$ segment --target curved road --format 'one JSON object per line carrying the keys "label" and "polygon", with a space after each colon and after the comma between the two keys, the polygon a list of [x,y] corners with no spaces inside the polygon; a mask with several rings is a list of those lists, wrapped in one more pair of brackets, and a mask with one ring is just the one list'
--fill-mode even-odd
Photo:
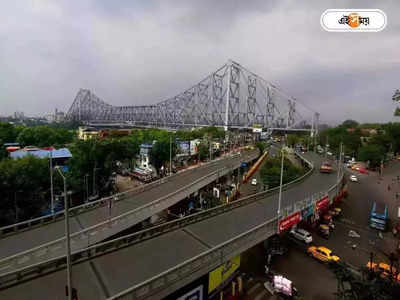
{"label": "curved road", "polygon": [[[242,156],[233,158],[231,157],[221,159],[210,165],[199,168],[194,168],[178,174],[171,180],[135,195],[130,198],[119,201],[113,204],[111,217],[115,217],[132,210],[147,204],[188,185],[200,178],[216,171],[224,167],[239,163],[243,160],[248,160],[251,155],[255,156],[255,150],[253,151],[246,151],[242,152]],[[12,235],[0,239],[0,260],[9,256],[64,237],[64,219],[58,221]],[[71,234],[105,221],[109,220],[109,210],[107,206],[104,206],[89,210],[78,215],[70,217],[70,222]],[[152,210],[153,214],[159,212]],[[179,197],[176,202],[182,200]],[[93,242],[99,242],[93,238]],[[136,225],[131,223],[129,226]]]}
{"label": "curved road", "polygon": [[[142,282],[175,266],[258,225],[275,216],[277,209],[277,201],[278,195],[274,194],[260,201],[222,214],[148,240],[93,259],[73,266],[73,285],[78,291],[80,299],[104,299]],[[66,276],[66,270],[61,270],[7,289],[0,292],[0,298],[9,299],[63,299]],[[336,173],[330,174],[320,174],[317,170],[301,183],[283,192],[282,201],[282,207],[303,199],[318,191],[325,191],[335,184],[337,177]],[[304,156],[318,166],[322,159],[318,155],[307,152]]]}

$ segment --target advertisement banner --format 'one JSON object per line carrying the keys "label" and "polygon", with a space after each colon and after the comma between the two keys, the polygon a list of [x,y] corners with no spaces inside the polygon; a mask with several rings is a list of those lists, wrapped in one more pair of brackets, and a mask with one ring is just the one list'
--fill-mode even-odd
{"label": "advertisement banner", "polygon": [[240,266],[240,255],[238,255],[231,259],[223,265],[217,268],[209,273],[209,283],[208,292],[210,293],[213,291],[232,275]]}
{"label": "advertisement banner", "polygon": [[180,141],[182,142],[178,142],[178,147],[177,151],[179,154],[183,154],[188,155],[190,151],[190,142],[188,141]]}
{"label": "advertisement banner", "polygon": [[302,220],[306,219],[307,218],[313,214],[314,213],[314,209],[313,205],[311,205],[302,210]]}
{"label": "advertisement banner", "polygon": [[207,289],[208,285],[208,274],[204,276],[203,276],[196,280],[183,287],[163,299],[164,300],[208,300],[208,293]]}
{"label": "advertisement banner", "polygon": [[279,226],[279,232],[282,232],[288,229],[301,221],[301,213],[299,212],[297,212],[280,221]]}
{"label": "advertisement banner", "polygon": [[316,210],[318,211],[326,209],[329,205],[329,198],[327,194],[326,196],[325,196],[321,199],[316,202]]}

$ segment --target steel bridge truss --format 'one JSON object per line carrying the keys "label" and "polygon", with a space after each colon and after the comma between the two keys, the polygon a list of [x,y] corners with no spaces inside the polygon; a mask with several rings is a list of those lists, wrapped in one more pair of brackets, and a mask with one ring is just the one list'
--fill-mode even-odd
{"label": "steel bridge truss", "polygon": [[132,125],[171,128],[213,126],[228,128],[247,128],[260,127],[267,128],[298,129],[304,126],[316,130],[317,113],[301,104],[295,99],[287,95],[277,87],[233,61],[229,61],[226,64],[189,89],[176,96],[153,105],[133,106],[113,106],[100,99],[89,90],[81,88],[67,114],[67,119],[90,123],[107,123],[118,122]]}

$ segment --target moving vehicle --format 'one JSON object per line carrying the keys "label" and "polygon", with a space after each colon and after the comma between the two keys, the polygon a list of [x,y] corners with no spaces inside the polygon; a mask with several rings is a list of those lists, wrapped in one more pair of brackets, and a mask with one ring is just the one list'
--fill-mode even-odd
{"label": "moving vehicle", "polygon": [[373,271],[378,273],[379,272],[381,277],[383,278],[387,278],[391,276],[389,275],[392,274],[393,278],[394,279],[400,282],[400,275],[395,267],[392,266],[392,270],[390,266],[391,265],[385,264],[387,263],[382,262],[378,264],[373,262],[369,262],[365,265],[368,269],[372,269]]}
{"label": "moving vehicle", "polygon": [[251,185],[257,185],[257,179],[255,178],[253,178],[251,182]]}
{"label": "moving vehicle", "polygon": [[325,247],[321,246],[318,247],[314,246],[310,246],[307,251],[308,255],[309,255],[323,262],[337,262],[341,259],[339,257],[334,254],[331,250]]}
{"label": "moving vehicle", "polygon": [[336,227],[335,226],[333,222],[332,215],[328,213],[327,213],[323,215],[321,219],[321,222],[329,227],[330,230],[332,230]]}
{"label": "moving vehicle", "polygon": [[336,208],[332,208],[331,211],[330,209],[328,213],[333,217],[341,216],[340,215],[342,210],[340,209],[342,208],[334,207]]}
{"label": "moving vehicle", "polygon": [[358,182],[358,180],[356,176],[355,175],[351,175],[349,179],[350,179],[350,181],[354,182]]}
{"label": "moving vehicle", "polygon": [[297,228],[292,228],[290,232],[291,235],[295,238],[299,240],[304,242],[304,243],[308,244],[312,242],[312,235],[307,231],[303,229]]}
{"label": "moving vehicle", "polygon": [[370,215],[370,220],[369,224],[371,228],[375,228],[382,231],[385,231],[388,217],[388,208],[386,203],[375,201],[372,208]]}
{"label": "moving vehicle", "polygon": [[320,172],[323,173],[332,173],[333,170],[331,164],[328,162],[326,161],[322,163],[320,168]]}
{"label": "moving vehicle", "polygon": [[293,297],[298,295],[298,291],[297,290],[293,285],[292,281],[288,280],[288,279],[281,275],[274,275],[271,283],[273,288],[274,292],[282,296],[286,299],[292,299]]}
{"label": "moving vehicle", "polygon": [[324,224],[320,224],[318,228],[318,233],[323,237],[327,239],[329,238],[330,234],[330,229],[328,225]]}

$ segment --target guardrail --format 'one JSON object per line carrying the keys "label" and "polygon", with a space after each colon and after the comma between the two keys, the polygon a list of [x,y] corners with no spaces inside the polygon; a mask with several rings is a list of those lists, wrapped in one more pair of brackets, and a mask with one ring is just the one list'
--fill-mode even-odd
{"label": "guardrail", "polygon": [[[222,205],[176,220],[168,222],[125,236],[105,242],[94,245],[87,248],[73,251],[71,259],[76,262],[112,251],[135,244],[154,237],[189,225],[200,221],[249,204],[261,200],[270,195],[278,192],[279,187],[245,197],[239,200]],[[44,274],[47,270],[54,271],[55,268],[64,266],[65,260],[65,237],[58,240],[35,248],[4,259],[0,261],[0,286],[4,287],[39,273]],[[284,190],[288,188],[292,185],[302,181],[313,172],[311,168],[306,174],[291,182],[282,186]],[[71,235],[71,241],[79,240],[79,236]]]}
{"label": "guardrail", "polygon": [[[172,291],[167,288],[173,286],[177,289],[181,286],[208,272],[218,266],[223,264],[236,254],[241,252],[260,242],[258,234],[262,231],[261,241],[272,234],[276,233],[277,227],[277,218],[275,218],[255,227],[240,235],[230,240],[178,265],[143,282],[125,290],[107,299],[110,300],[133,300],[154,299],[164,297]],[[327,192],[317,193],[311,198],[316,202],[321,194],[325,195],[334,190],[343,180],[343,174],[339,181],[334,184]]]}
{"label": "guardrail", "polygon": [[[240,160],[236,164],[226,167],[220,169],[204,176],[198,179],[190,184],[179,189],[154,201],[115,217],[97,224],[78,232],[71,234],[71,246],[72,250],[76,250],[88,247],[93,244],[109,237],[124,229],[123,227],[127,228],[144,220],[150,216],[169,207],[178,201],[177,199],[182,199],[188,194],[192,193],[201,187],[209,183],[226,174],[240,165]],[[41,262],[44,259],[50,259],[53,257],[57,257],[65,252],[66,243],[64,237],[58,239],[33,248],[16,254],[0,260],[0,274],[12,270],[19,270]]]}
{"label": "guardrail", "polygon": [[109,298],[111,300],[122,299],[120,300],[146,299],[153,297],[168,287],[182,280],[192,280],[193,275],[204,274],[224,263],[235,255],[240,253],[249,247],[249,245],[255,245],[276,232],[277,224],[277,217],[263,223],[221,244],[168,270],[118,294]]}
{"label": "guardrail", "polygon": [[[194,169],[189,169],[155,181],[136,188],[94,201],[77,206],[70,209],[70,215],[74,216],[96,208],[105,206],[111,201],[120,201],[149,190],[162,184],[171,181],[176,177],[182,175],[182,173]],[[58,221],[64,218],[64,209],[54,214],[40,217],[5,226],[0,228],[0,238],[38,227],[44,225]],[[223,159],[231,160],[240,156],[239,154],[234,154],[230,157],[226,158],[222,158],[208,162],[198,167],[197,170],[216,164]],[[254,159],[257,155],[251,156],[250,159]]]}

